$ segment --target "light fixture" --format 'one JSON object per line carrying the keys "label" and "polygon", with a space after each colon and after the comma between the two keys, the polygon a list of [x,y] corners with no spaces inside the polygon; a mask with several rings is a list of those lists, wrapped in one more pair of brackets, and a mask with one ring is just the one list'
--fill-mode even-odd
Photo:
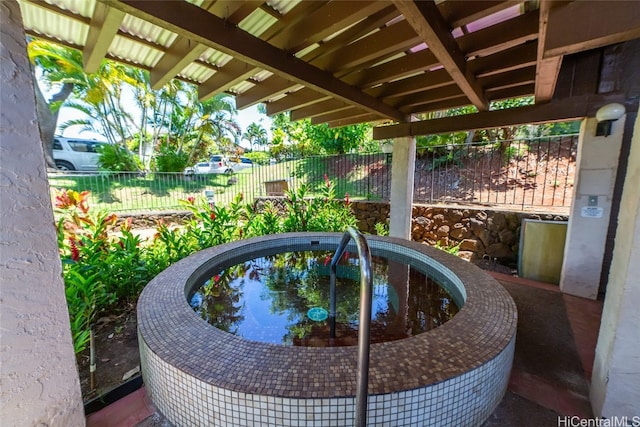
{"label": "light fixture", "polygon": [[596,113],[596,119],[598,122],[596,128],[596,136],[604,136],[606,137],[610,135],[613,122],[622,117],[625,113],[625,106],[619,103],[610,103],[599,108]]}

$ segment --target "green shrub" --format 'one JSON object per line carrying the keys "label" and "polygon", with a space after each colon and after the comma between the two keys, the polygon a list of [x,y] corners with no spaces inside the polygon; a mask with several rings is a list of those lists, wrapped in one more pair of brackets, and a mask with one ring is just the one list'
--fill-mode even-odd
{"label": "green shrub", "polygon": [[163,148],[155,158],[155,164],[157,172],[182,172],[188,165],[189,157],[187,153],[177,151],[167,148]]}
{"label": "green shrub", "polygon": [[78,193],[71,190],[58,191],[55,198],[56,212],[61,215],[58,224],[58,242],[61,258],[75,352],[82,352],[89,342],[90,330],[99,314],[136,300],[143,287],[154,277],[173,263],[197,251],[216,245],[244,238],[289,231],[344,231],[347,226],[357,226],[347,195],[344,201],[335,199],[335,187],[326,176],[321,198],[308,199],[304,188],[288,193],[285,212],[280,212],[270,203],[259,213],[238,194],[229,207],[210,204],[204,197],[183,199],[182,205],[193,213],[194,218],[178,226],[170,227],[159,220],[154,238],[145,244],[131,231],[130,222],[120,223],[120,231],[116,233],[117,215],[100,211],[95,213],[89,212],[88,201],[89,192]]}
{"label": "green shrub", "polygon": [[136,171],[140,170],[139,163],[136,156],[130,152],[127,148],[116,144],[102,144],[100,148],[98,148],[99,154],[98,164],[101,169],[109,171],[121,172],[130,171]]}

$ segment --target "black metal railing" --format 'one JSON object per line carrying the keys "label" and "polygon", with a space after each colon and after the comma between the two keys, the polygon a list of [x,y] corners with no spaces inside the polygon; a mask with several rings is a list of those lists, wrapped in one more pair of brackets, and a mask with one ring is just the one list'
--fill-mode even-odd
{"label": "black metal railing", "polygon": [[[93,207],[115,212],[130,211],[171,210],[180,208],[180,199],[213,194],[216,203],[228,204],[241,192],[247,202],[260,197],[284,194],[286,190],[296,189],[305,184],[308,188],[307,196],[319,195],[327,177],[335,185],[336,197],[343,198],[348,194],[351,200],[388,201],[390,196],[392,154],[371,153],[311,157],[285,160],[275,164],[257,165],[238,171],[232,175],[192,175],[181,173],[97,172],[62,172],[48,174],[52,195],[55,189],[70,189],[91,192],[89,203]],[[480,204],[517,209],[538,208],[543,209],[568,210],[572,200],[578,138],[574,135],[567,136],[458,145],[435,146],[418,149],[415,168],[414,203],[441,203]]]}

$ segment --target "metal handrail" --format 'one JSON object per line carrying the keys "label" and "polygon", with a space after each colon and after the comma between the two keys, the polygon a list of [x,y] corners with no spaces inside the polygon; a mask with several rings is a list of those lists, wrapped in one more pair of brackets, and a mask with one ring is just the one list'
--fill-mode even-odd
{"label": "metal handrail", "polygon": [[335,338],[336,298],[336,275],[337,265],[351,239],[355,242],[358,254],[361,274],[361,288],[358,345],[358,357],[356,391],[356,427],[365,427],[367,416],[368,384],[370,341],[370,329],[372,305],[372,267],[371,254],[365,238],[360,232],[352,227],[348,227],[332,259],[330,267],[330,329],[331,339]]}

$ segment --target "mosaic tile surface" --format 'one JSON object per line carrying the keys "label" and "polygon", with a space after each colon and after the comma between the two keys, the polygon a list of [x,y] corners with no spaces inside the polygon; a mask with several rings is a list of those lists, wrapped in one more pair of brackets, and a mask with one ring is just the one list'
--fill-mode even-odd
{"label": "mosaic tile surface", "polygon": [[[237,242],[202,251],[179,262],[156,277],[144,290],[138,303],[138,320],[143,376],[155,404],[175,425],[216,425],[225,426],[274,425],[307,426],[354,425],[357,346],[324,348],[290,347],[249,341],[214,328],[198,317],[189,306],[187,298],[201,278],[220,265],[230,265],[274,251],[331,250],[336,248],[342,235],[330,233],[290,233]],[[505,290],[491,277],[473,265],[425,245],[398,239],[367,236],[371,250],[407,262],[438,277],[456,298],[465,302],[456,317],[436,329],[407,339],[371,345],[368,412],[368,425],[476,425],[489,416],[505,392],[513,357],[517,316],[514,302]]]}

